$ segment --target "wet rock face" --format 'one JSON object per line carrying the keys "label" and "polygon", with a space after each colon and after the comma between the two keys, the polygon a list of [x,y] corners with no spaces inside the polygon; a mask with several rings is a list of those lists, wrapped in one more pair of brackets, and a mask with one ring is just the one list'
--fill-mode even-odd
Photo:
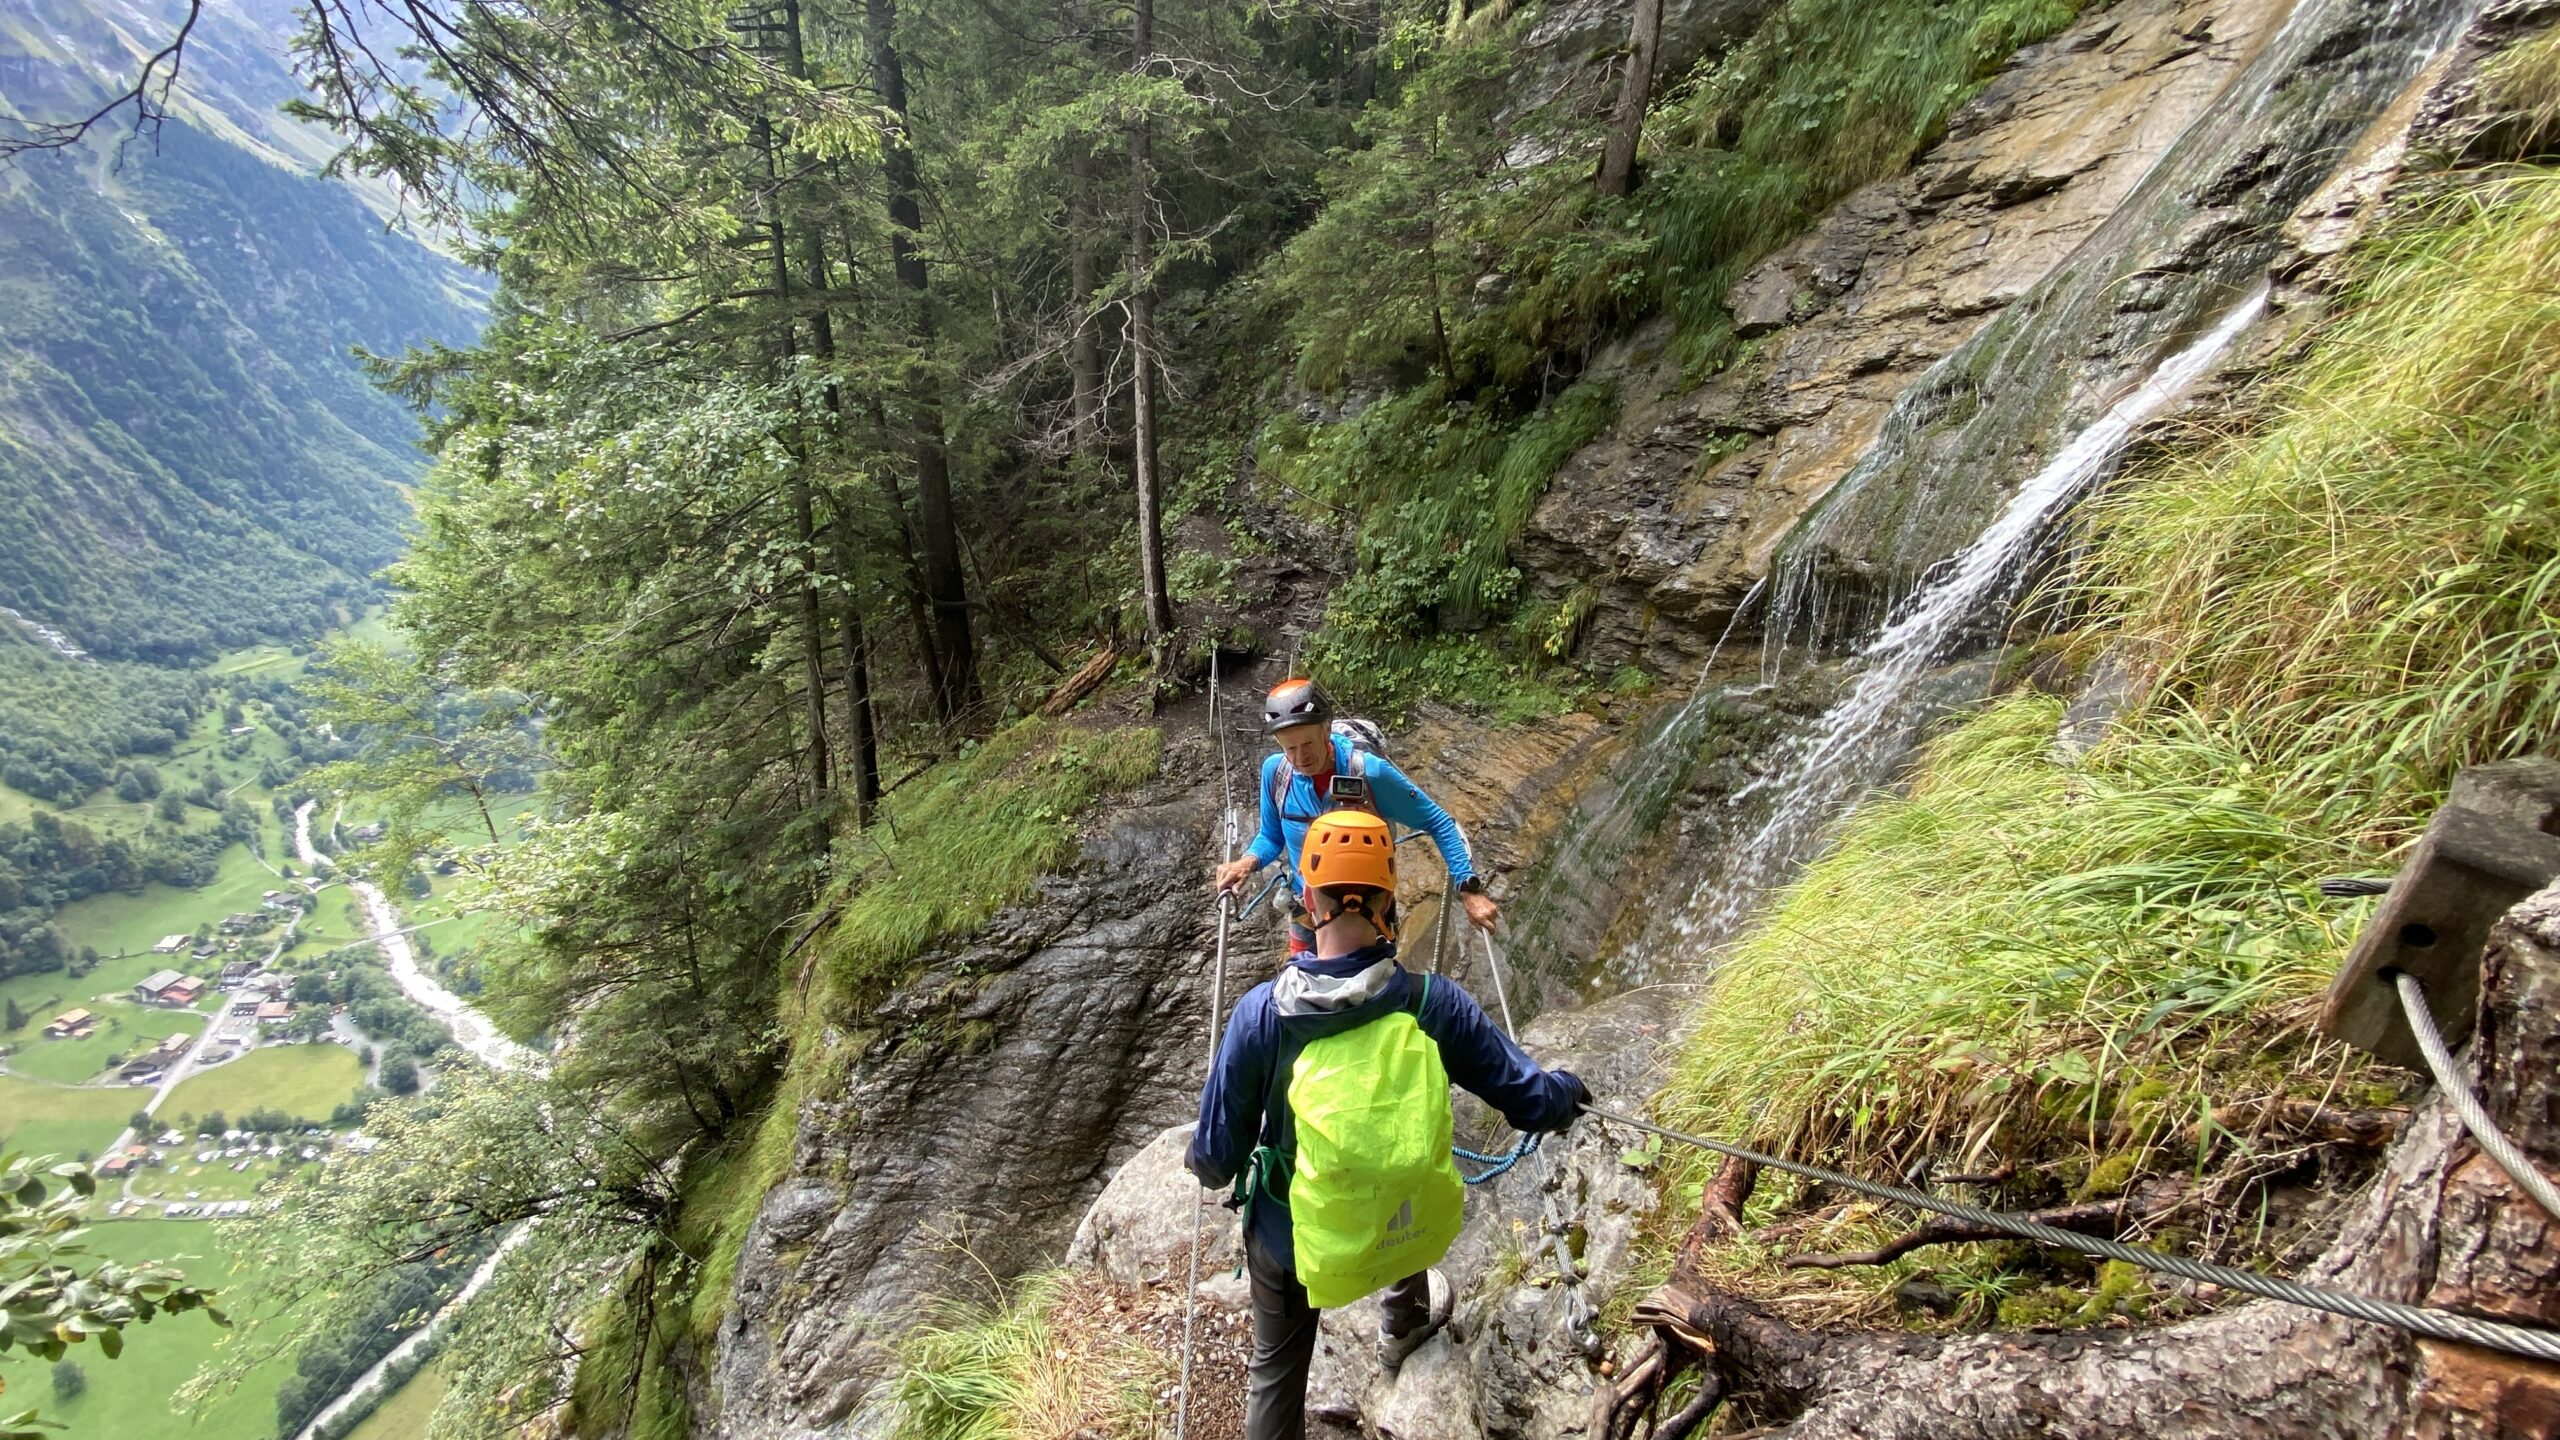
{"label": "wet rock face", "polygon": [[2095,12],[2054,40],[2024,51],[1950,123],[1948,135],[1906,175],[1861,190],[1743,278],[1725,299],[1751,346],[1744,358],[1700,388],[1685,389],[1663,355],[1668,329],[1639,334],[1601,362],[1620,377],[1621,420],[1561,468],[1515,554],[1538,596],[1552,600],[1588,583],[1601,591],[1584,652],[1602,666],[1632,661],[1660,673],[1694,674],[1768,564],[1778,540],[1868,449],[1891,406],[1919,376],[2052,270],[2107,217],[2194,116],[2274,31],[2289,7],[2279,0],[2134,0]]}
{"label": "wet rock face", "polygon": [[1037,900],[1004,913],[969,941],[936,954],[871,1016],[866,1035],[829,1035],[846,1075],[840,1093],[804,1107],[790,1173],[768,1196],[743,1250],[709,1382],[705,1432],[739,1440],[843,1433],[887,1361],[882,1343],[914,1319],[925,1296],[982,1292],[985,1269],[1007,1276],[1055,1259],[1106,1176],[1196,1104],[1210,944],[1198,885],[1213,820],[1214,785],[1202,783],[1196,726],[1169,748],[1166,781],[1104,815],[1073,872],[1047,879]]}
{"label": "wet rock face", "polygon": [[[1526,64],[1520,90],[1532,108],[1563,104],[1586,116],[1603,113],[1616,98],[1629,39],[1630,8],[1616,0],[1571,0],[1544,6],[1518,44]],[[1776,6],[1778,0],[1665,0],[1656,68],[1657,83],[1666,83],[1689,72],[1693,66],[1745,39]]]}

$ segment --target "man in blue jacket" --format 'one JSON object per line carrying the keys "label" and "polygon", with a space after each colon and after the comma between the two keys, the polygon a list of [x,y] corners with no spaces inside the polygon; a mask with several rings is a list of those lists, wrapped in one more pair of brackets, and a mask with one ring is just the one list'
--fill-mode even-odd
{"label": "man in blue jacket", "polygon": [[[1277,859],[1294,866],[1302,851],[1307,825],[1320,814],[1346,805],[1367,810],[1395,825],[1428,833],[1442,855],[1463,911],[1478,929],[1491,931],[1500,911],[1473,867],[1470,849],[1456,820],[1383,756],[1362,751],[1330,728],[1336,714],[1328,697],[1312,680],[1295,676],[1274,687],[1265,698],[1265,726],[1280,748],[1263,762],[1259,791],[1260,824],[1246,854],[1217,868],[1214,887],[1221,893],[1241,887],[1255,871]],[[1291,954],[1305,953],[1312,945],[1301,896],[1298,915],[1290,927]]]}
{"label": "man in blue jacket", "polygon": [[[1416,977],[1396,964],[1394,942],[1380,929],[1394,890],[1391,870],[1380,877],[1338,887],[1306,874],[1313,953],[1293,954],[1277,978],[1254,987],[1236,1004],[1204,1091],[1186,1164],[1205,1186],[1220,1188],[1255,1169],[1257,1151],[1268,1147],[1246,1211],[1246,1244],[1255,1344],[1249,1375],[1246,1440],[1297,1440],[1304,1435],[1305,1388],[1320,1319],[1297,1275],[1286,1159],[1298,1151],[1289,1101],[1290,1068],[1307,1044],[1405,1011],[1436,1049],[1449,1079],[1482,1099],[1521,1132],[1562,1130],[1590,1099],[1582,1082],[1568,1072],[1543,1070],[1497,1027],[1462,987],[1446,977]],[[1382,1366],[1392,1370],[1446,1323],[1455,1296],[1445,1276],[1427,1268],[1385,1288],[1379,1349]]]}

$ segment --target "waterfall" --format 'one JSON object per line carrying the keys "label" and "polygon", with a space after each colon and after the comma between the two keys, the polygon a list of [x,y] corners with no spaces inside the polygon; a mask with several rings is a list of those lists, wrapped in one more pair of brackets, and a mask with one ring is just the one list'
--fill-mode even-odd
{"label": "waterfall", "polygon": [[2056,521],[2109,470],[2128,439],[2210,370],[2234,340],[2264,313],[2268,293],[2263,285],[2228,311],[2210,331],[2168,360],[2079,433],[2019,489],[1975,540],[1902,601],[1862,655],[1855,683],[1796,744],[1771,788],[1778,797],[1768,817],[1714,882],[1700,885],[1677,922],[1684,939],[1728,936],[1770,885],[1781,880],[1809,851],[1833,814],[1890,772],[1932,710],[1917,684],[1987,618],[2007,615]]}
{"label": "waterfall", "polygon": [[[1687,977],[1819,848],[1830,825],[1865,793],[1891,782],[1930,717],[1982,693],[1987,667],[1959,663],[1995,650],[2073,503],[2106,481],[2130,436],[2206,373],[2267,306],[2266,279],[2289,220],[2338,170],[2423,69],[2480,10],[2480,0],[2303,0],[2070,256],[1903,391],[1866,452],[1780,543],[1760,592],[1761,664],[1756,685],[1703,674],[1697,689],[1624,760],[1610,805],[1558,844],[1595,846],[1599,859],[1554,860],[1529,893],[1600,913],[1599,923],[1578,922],[1586,947],[1628,900],[1649,906],[1636,939],[1607,945],[1593,987]],[[1678,883],[1646,896],[1640,872],[1647,845],[1677,861]],[[1698,754],[1722,754],[1713,791],[1693,789]],[[1652,831],[1676,809],[1680,832],[1658,839]],[[1551,956],[1550,980],[1570,961]]]}

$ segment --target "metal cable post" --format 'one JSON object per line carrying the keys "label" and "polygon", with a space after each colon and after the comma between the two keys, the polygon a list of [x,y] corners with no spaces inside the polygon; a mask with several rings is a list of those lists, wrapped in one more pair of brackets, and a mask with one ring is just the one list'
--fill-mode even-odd
{"label": "metal cable post", "polygon": [[1787,1160],[1721,1141],[1669,1129],[1617,1111],[1591,1104],[1586,1111],[1599,1118],[1726,1156],[1841,1187],[1852,1192],[1948,1216],[2019,1238],[2298,1306],[2560,1365],[2560,1331],[2517,1325],[2314,1286],[2072,1232],[2040,1222],[1893,1185],[1865,1181],[1818,1166]]}
{"label": "metal cable post", "polygon": [[[1197,1293],[1206,1209],[1205,1192],[1195,1192],[1185,1305],[1183,1353],[1177,1393],[1176,1440],[1187,1440],[1188,1391],[1195,1355]],[[1212,648],[1209,693],[1209,722],[1216,735],[1223,808],[1222,864],[1233,860],[1238,837],[1238,818],[1233,799],[1232,772],[1228,759],[1228,745],[1220,704],[1220,669],[1218,653]],[[1209,1070],[1214,1071],[1221,1035],[1224,981],[1229,930],[1235,907],[1232,893],[1222,892],[1217,896],[1218,916],[1213,962],[1213,981],[1207,1022]]]}
{"label": "metal cable post", "polygon": [[2560,1192],[2497,1126],[2455,1066],[2454,1059],[2434,1022],[2420,982],[2406,971],[2393,971],[2389,974],[2430,1072],[2479,1148],[2493,1159],[2515,1184],[2555,1218],[2560,1218]]}
{"label": "metal cable post", "polygon": [[1507,997],[1507,988],[1503,979],[1502,968],[1496,955],[1490,931],[1480,931],[1497,995],[1498,1004],[1502,1014],[1505,1032],[1516,1042],[1519,1038]]}

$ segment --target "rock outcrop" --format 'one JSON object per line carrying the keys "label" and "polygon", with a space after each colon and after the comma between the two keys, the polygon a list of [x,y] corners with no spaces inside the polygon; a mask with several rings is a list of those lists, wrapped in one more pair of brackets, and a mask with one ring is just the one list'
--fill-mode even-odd
{"label": "rock outcrop", "polygon": [[1892,406],[1922,374],[2057,267],[2112,212],[2201,110],[2282,23],[2291,7],[2280,0],[2132,0],[2094,12],[2056,38],[2025,50],[1950,122],[1947,137],[1906,174],[1862,189],[1744,277],[1726,298],[1749,353],[1703,387],[1683,388],[1662,325],[1629,339],[1599,363],[1617,375],[1623,409],[1615,426],[1565,463],[1530,522],[1516,555],[1537,592],[1551,600],[1588,585],[1599,594],[1583,654],[1602,667],[1632,661],[1662,674],[1693,676],[1768,566],[1776,541],[1866,453]]}
{"label": "rock outcrop", "polygon": [[1195,879],[1210,848],[1214,812],[1198,727],[1168,747],[1165,781],[1114,807],[1090,835],[1079,863],[966,941],[926,956],[918,978],[878,1007],[866,1035],[829,1035],[841,1087],[803,1108],[789,1173],[769,1194],[745,1244],[705,1395],[706,1429],[734,1440],[836,1433],[885,1369],[882,1339],[895,1334],[929,1296],[973,1292],[986,1271],[1006,1276],[1054,1259],[1106,1176],[1196,1103],[1210,940]]}

